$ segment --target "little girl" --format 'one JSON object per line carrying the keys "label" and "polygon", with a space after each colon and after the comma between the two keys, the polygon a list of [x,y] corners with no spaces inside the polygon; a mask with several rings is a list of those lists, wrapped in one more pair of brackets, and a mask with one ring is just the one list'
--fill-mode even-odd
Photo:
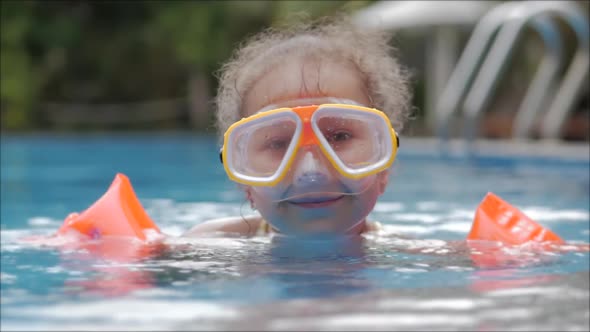
{"label": "little girl", "polygon": [[259,216],[223,218],[202,223],[189,230],[184,236],[199,236],[216,232],[249,235],[276,233],[299,236],[320,237],[335,235],[355,235],[379,229],[379,223],[367,221],[367,217],[388,184],[390,167],[394,161],[399,144],[398,134],[409,115],[410,92],[407,73],[401,68],[393,54],[386,35],[381,32],[357,28],[348,20],[339,17],[330,21],[302,24],[282,30],[269,29],[255,36],[237,50],[229,62],[222,67],[217,98],[217,126],[224,136],[220,159],[230,179],[238,183],[253,208],[260,212]]}

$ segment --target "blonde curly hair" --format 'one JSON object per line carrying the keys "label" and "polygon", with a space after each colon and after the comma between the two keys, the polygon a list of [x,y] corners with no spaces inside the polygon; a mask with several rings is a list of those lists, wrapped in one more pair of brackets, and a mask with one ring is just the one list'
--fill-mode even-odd
{"label": "blonde curly hair", "polygon": [[394,48],[388,43],[391,37],[383,31],[361,28],[354,24],[348,16],[334,16],[330,18],[320,18],[315,21],[307,20],[282,28],[269,28],[244,41],[234,52],[232,56],[218,71],[219,85],[215,102],[217,109],[216,115],[219,134],[223,134],[231,124],[243,117],[242,111],[243,97],[257,80],[285,60],[286,56],[292,57],[332,59],[336,61],[349,61],[354,65],[365,82],[367,95],[374,105],[367,105],[381,110],[388,116],[395,130],[400,132],[410,115],[411,96],[408,71],[400,65],[394,54]]}

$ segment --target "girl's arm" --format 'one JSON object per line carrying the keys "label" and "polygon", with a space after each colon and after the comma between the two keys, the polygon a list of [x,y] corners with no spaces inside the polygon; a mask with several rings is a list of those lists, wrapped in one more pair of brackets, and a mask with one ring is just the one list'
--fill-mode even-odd
{"label": "girl's arm", "polygon": [[188,231],[180,236],[185,237],[199,237],[205,235],[212,235],[216,233],[225,236],[231,235],[244,236],[252,236],[256,234],[260,226],[262,219],[260,216],[255,215],[243,217],[239,216],[215,219],[204,222],[194,226]]}

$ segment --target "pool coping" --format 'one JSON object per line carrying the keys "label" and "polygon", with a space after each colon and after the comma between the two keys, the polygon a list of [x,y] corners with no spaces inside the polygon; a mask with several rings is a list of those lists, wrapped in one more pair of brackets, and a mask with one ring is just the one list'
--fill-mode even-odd
{"label": "pool coping", "polygon": [[402,137],[400,139],[400,153],[411,155],[439,155],[464,158],[469,155],[483,157],[512,157],[523,158],[521,157],[564,159],[571,161],[582,162],[590,162],[590,142],[571,142],[547,140],[528,141],[511,139],[497,139],[493,140],[485,139],[479,139],[475,141],[469,142],[462,139],[451,139],[445,142],[436,137]]}
{"label": "pool coping", "polygon": [[[400,135],[400,154],[414,156],[445,156],[463,158],[467,156],[492,157],[513,157],[520,158],[524,157],[561,159],[578,162],[590,162],[590,142],[586,141],[575,142],[560,140],[520,140],[511,138],[507,139],[484,139],[480,138],[472,142],[468,142],[460,138],[454,138],[444,141],[434,136],[408,136]],[[0,133],[0,142],[4,143],[4,139],[41,139],[45,138],[66,139],[73,139],[81,137],[94,138],[106,136],[114,137],[145,138],[153,139],[164,138],[182,138],[180,137],[210,139],[214,142],[219,143],[219,137],[215,134],[210,134],[199,132],[173,131],[145,132],[124,131],[126,132],[99,132],[77,133],[44,132],[22,133]]]}

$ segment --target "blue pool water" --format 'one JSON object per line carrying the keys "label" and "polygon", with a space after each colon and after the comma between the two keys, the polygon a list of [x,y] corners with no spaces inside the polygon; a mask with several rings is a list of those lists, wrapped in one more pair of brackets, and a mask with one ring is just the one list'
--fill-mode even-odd
{"label": "blue pool water", "polygon": [[[475,264],[472,250],[462,241],[468,233],[476,206],[489,190],[495,193],[571,243],[590,243],[590,170],[587,146],[567,157],[508,155],[500,148],[493,154],[475,157],[441,157],[431,145],[402,140],[402,148],[393,167],[389,186],[370,217],[385,224],[385,237],[366,237],[360,241],[318,242],[263,238],[243,239],[218,238],[182,239],[176,237],[194,225],[212,218],[252,213],[241,192],[226,177],[219,162],[216,137],[181,134],[159,134],[153,135],[1,136],[1,330],[184,330],[280,329],[285,330],[442,330],[552,329],[589,330],[589,252],[556,252],[530,248],[500,248],[509,259],[490,267]],[[166,247],[120,244],[122,249],[139,255],[121,260],[105,255],[100,243],[85,248],[23,243],[21,237],[53,234],[70,212],[84,210],[105,192],[118,171],[127,175],[144,207],[169,239]],[[392,236],[400,233],[409,239]]]}

